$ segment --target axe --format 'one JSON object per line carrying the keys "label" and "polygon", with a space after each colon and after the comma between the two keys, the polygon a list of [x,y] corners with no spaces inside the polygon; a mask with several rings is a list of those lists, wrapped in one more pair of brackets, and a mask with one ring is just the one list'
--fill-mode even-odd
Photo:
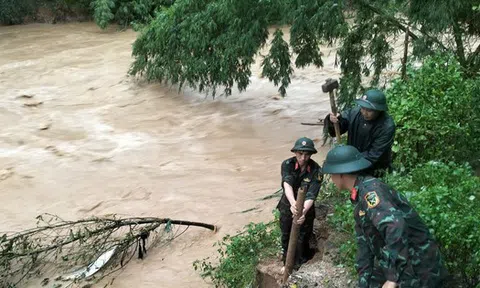
{"label": "axe", "polygon": [[[336,116],[337,114],[337,108],[335,103],[334,90],[338,88],[339,87],[338,82],[336,79],[327,78],[325,84],[322,85],[322,91],[325,93],[329,92],[331,108],[332,113]],[[340,129],[338,121],[337,123],[334,123],[334,126],[337,143],[340,143]]]}

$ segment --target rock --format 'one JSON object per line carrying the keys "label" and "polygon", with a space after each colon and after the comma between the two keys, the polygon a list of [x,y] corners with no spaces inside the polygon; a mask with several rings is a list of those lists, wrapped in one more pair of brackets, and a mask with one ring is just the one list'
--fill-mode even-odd
{"label": "rock", "polygon": [[43,104],[43,101],[37,101],[39,102],[24,103],[23,106],[28,107],[37,107]]}
{"label": "rock", "polygon": [[46,130],[50,128],[51,127],[51,123],[44,123],[46,124],[42,124],[39,128],[39,130]]}
{"label": "rock", "polygon": [[25,94],[18,96],[15,98],[20,99],[30,99],[34,97],[34,95],[30,95]]}

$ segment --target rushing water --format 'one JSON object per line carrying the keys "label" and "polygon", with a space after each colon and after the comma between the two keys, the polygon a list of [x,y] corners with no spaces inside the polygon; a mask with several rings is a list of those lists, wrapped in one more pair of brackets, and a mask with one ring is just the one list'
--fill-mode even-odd
{"label": "rushing water", "polygon": [[[90,216],[116,213],[125,216],[155,216],[213,223],[222,227],[217,234],[198,228],[192,228],[164,249],[151,250],[146,259],[132,261],[115,280],[113,287],[199,287],[208,286],[192,268],[193,260],[215,255],[215,248],[211,245],[227,233],[234,233],[249,222],[268,221],[278,200],[274,199],[261,202],[257,199],[275,192],[280,186],[280,162],[291,155],[290,149],[297,138],[304,135],[314,138],[321,144],[321,126],[303,126],[299,122],[315,122],[329,112],[328,96],[321,92],[321,86],[327,77],[338,77],[339,69],[334,67],[334,49],[324,48],[325,68],[319,69],[312,67],[296,72],[286,98],[279,98],[275,87],[265,79],[259,78],[258,60],[253,70],[252,83],[244,93],[213,99],[188,90],[181,93],[174,87],[139,83],[126,75],[131,61],[131,47],[136,35],[133,31],[102,31],[91,22],[55,25],[38,24],[6,27],[0,27],[0,136],[0,231],[16,231],[33,227],[37,215],[48,212],[72,220]],[[323,161],[325,148],[312,157],[319,162]],[[248,213],[235,213],[254,207],[258,208]]]}

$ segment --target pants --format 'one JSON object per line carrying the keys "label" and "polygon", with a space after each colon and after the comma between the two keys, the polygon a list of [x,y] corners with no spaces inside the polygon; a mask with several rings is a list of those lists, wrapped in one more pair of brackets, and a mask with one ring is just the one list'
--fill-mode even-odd
{"label": "pants", "polygon": [[[298,269],[301,265],[309,260],[313,257],[314,253],[314,249],[310,249],[309,242],[310,239],[313,234],[313,224],[315,217],[315,207],[312,206],[307,213],[306,218],[304,222],[301,226],[299,231],[297,243],[295,256],[294,269]],[[282,236],[281,238],[283,254],[282,260],[284,265],[285,265],[291,229],[292,228],[293,216],[289,209],[280,209],[280,225]]]}

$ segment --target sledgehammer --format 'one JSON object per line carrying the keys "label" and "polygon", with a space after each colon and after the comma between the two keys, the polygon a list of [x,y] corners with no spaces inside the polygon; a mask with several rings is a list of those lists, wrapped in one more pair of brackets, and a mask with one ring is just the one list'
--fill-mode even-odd
{"label": "sledgehammer", "polygon": [[[337,114],[337,108],[335,103],[334,90],[338,88],[339,86],[338,81],[335,79],[327,78],[325,84],[322,85],[322,91],[325,93],[329,92],[331,108],[332,113],[336,116]],[[334,123],[334,126],[337,143],[340,143],[340,129],[338,121],[337,123]]]}

